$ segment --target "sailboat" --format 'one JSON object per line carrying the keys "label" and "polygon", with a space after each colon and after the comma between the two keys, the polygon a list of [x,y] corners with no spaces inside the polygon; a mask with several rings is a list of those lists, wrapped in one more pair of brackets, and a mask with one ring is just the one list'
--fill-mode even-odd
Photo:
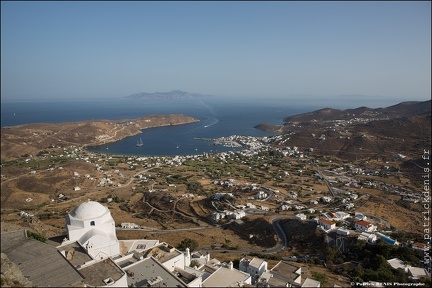
{"label": "sailboat", "polygon": [[143,142],[142,138],[140,138],[139,141],[138,140],[136,146],[138,147],[142,147],[144,145]]}

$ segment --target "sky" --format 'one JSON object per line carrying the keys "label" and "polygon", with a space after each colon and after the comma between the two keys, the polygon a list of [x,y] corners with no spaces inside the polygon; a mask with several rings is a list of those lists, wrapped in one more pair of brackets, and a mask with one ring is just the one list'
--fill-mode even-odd
{"label": "sky", "polygon": [[431,2],[373,1],[324,2],[258,1],[148,2],[144,1],[118,2],[113,1],[29,2],[1,1],[1,100],[46,99],[117,98],[140,92],[166,92],[176,89],[196,93],[237,97],[276,97],[288,99],[305,95],[317,97],[347,97],[354,95],[368,99],[427,100],[431,98]]}

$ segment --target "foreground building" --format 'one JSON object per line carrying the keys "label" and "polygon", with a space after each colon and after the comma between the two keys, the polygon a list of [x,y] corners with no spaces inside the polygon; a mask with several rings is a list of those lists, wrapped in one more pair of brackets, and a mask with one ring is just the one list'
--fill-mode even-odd
{"label": "foreground building", "polygon": [[255,283],[262,274],[266,271],[267,271],[267,263],[265,260],[255,257],[251,259],[245,258],[244,258],[239,261],[239,270],[248,273],[252,278],[253,283]]}
{"label": "foreground building", "polygon": [[[116,234],[115,223],[108,208],[94,201],[89,201],[79,205],[66,216],[66,237],[60,245],[47,244],[27,237],[26,231],[19,231],[1,234],[1,252],[6,254],[12,262],[17,264],[25,276],[34,286],[73,287],[230,287],[241,287],[252,283],[252,278],[250,274],[233,268],[233,263],[222,263],[216,259],[211,259],[209,254],[190,253],[189,248],[184,252],[180,251],[171,245],[157,240],[118,240]],[[198,264],[194,267],[189,267],[192,259]]]}
{"label": "foreground building", "polygon": [[74,242],[78,242],[92,258],[100,260],[105,258],[117,256],[120,254],[119,243],[116,236],[115,223],[108,208],[94,201],[90,201],[83,203],[70,212],[66,217],[66,223],[68,240],[64,243]]}
{"label": "foreground building", "polygon": [[291,287],[300,286],[302,281],[301,278],[301,267],[292,264],[286,261],[282,261],[277,264],[270,270],[263,274],[260,280],[261,284],[265,283],[265,286],[270,287]]}

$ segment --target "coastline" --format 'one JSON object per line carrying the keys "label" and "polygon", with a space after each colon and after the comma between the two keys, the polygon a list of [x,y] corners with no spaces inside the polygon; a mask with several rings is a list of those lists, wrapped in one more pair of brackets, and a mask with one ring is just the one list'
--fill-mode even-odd
{"label": "coastline", "polygon": [[13,160],[23,155],[35,155],[48,149],[61,149],[70,146],[84,147],[102,145],[118,141],[124,138],[140,134],[145,129],[158,127],[180,125],[198,122],[201,120],[180,114],[170,114],[166,115],[158,114],[152,114],[136,119],[108,120],[90,120],[75,122],[23,124],[17,126],[1,127],[1,161]]}

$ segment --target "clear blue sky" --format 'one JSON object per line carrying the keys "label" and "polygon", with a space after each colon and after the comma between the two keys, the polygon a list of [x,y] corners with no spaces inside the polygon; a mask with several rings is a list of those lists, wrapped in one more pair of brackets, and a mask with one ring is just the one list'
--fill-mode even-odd
{"label": "clear blue sky", "polygon": [[431,2],[423,2],[227,2],[9,2],[1,1],[1,99],[85,98],[105,98],[120,97],[139,92],[162,92],[177,89],[190,92],[217,95],[268,97],[288,97],[300,94],[322,97],[357,94],[391,99],[426,100],[431,98]]}

